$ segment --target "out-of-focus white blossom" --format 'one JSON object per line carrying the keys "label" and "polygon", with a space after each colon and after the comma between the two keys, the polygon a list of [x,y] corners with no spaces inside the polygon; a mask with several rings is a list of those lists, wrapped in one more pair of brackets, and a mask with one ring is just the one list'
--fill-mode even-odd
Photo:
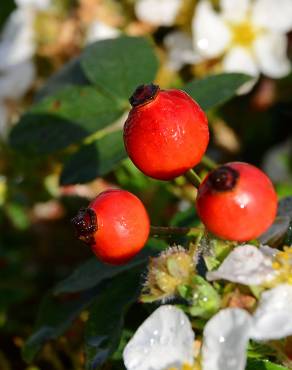
{"label": "out-of-focus white blossom", "polygon": [[30,87],[34,80],[36,72],[33,59],[36,49],[34,24],[37,11],[46,9],[50,6],[51,0],[16,0],[17,9],[12,12],[8,18],[2,30],[0,37],[0,136],[6,135],[7,121],[9,117],[8,111],[5,102],[8,99],[18,99],[22,97]]}
{"label": "out-of-focus white blossom", "polygon": [[0,78],[0,100],[6,98],[13,99],[17,99],[21,98],[31,85],[34,80],[36,73],[35,66],[32,60],[27,60],[23,62],[18,64],[16,64],[11,66],[6,69],[4,74]]}
{"label": "out-of-focus white blossom", "polygon": [[106,39],[115,38],[119,36],[120,32],[119,30],[104,23],[105,22],[98,21],[94,21],[94,22],[90,24],[87,30],[86,43],[88,44],[97,41]]}
{"label": "out-of-focus white blossom", "polygon": [[135,4],[135,12],[138,19],[145,22],[152,24],[156,26],[170,26],[174,24],[177,15],[182,4],[182,0],[138,0]]}
{"label": "out-of-focus white blossom", "polygon": [[192,64],[200,62],[203,58],[194,50],[192,38],[187,33],[180,31],[175,31],[168,34],[164,39],[164,44],[168,52],[168,58],[167,63],[167,67],[175,71],[179,70],[183,65],[188,64]]}
{"label": "out-of-focus white blossom", "polygon": [[202,352],[202,370],[241,370],[245,369],[246,359],[246,349],[249,338],[258,341],[265,341],[284,338],[292,334],[292,313],[291,309],[292,301],[292,286],[287,284],[281,284],[274,288],[266,291],[262,293],[258,306],[253,315],[242,309],[236,308],[230,308],[224,309],[211,318],[206,325],[204,330]]}
{"label": "out-of-focus white blossom", "polygon": [[1,35],[0,44],[0,71],[2,71],[26,60],[31,58],[35,52],[34,29],[33,30],[34,20],[34,13],[30,9],[24,8],[20,8],[12,12],[5,25]]}
{"label": "out-of-focus white blossom", "polygon": [[142,324],[136,332],[125,348],[123,354],[124,363],[127,370],[166,370],[172,368],[176,368],[180,369],[185,365],[191,366],[194,361],[194,333],[190,321],[183,311],[171,305],[164,305],[155,310]]}
{"label": "out-of-focus white blossom", "polygon": [[19,7],[30,7],[34,9],[42,10],[46,10],[51,6],[52,0],[15,0],[16,5]]}
{"label": "out-of-focus white blossom", "polygon": [[289,73],[291,67],[288,59],[286,55],[287,49],[287,38],[285,33],[292,29],[292,0],[220,0],[220,12],[216,12],[213,8],[211,2],[207,0],[201,0],[198,5],[193,20],[192,25],[194,41],[194,46],[198,53],[205,59],[222,57],[222,70],[229,72],[242,72],[256,77],[261,73],[273,78],[281,78]]}

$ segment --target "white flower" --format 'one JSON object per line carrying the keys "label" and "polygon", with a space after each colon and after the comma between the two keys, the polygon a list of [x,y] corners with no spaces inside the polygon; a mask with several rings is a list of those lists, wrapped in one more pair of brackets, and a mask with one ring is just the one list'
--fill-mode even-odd
{"label": "white flower", "polygon": [[287,38],[285,33],[292,29],[292,0],[220,0],[220,13],[215,11],[208,0],[202,0],[198,5],[193,19],[192,26],[193,31],[195,48],[204,59],[223,57],[222,64],[222,70],[229,72],[243,72],[256,77],[261,73],[273,78],[280,78],[288,74],[290,70],[290,64],[286,55],[287,43]]}
{"label": "white flower", "polygon": [[181,369],[184,364],[192,365],[194,360],[194,333],[189,320],[182,310],[170,305],[164,305],[155,310],[144,322],[138,329],[125,348],[123,354],[124,362],[127,370],[165,370],[171,368],[176,368]]}
{"label": "white flower", "polygon": [[270,250],[275,251],[268,247],[262,248],[258,248],[252,245],[243,245],[235,248],[225,259],[217,270],[208,272],[206,278],[211,281],[214,280],[222,279],[237,283],[248,285],[259,285],[274,278],[276,273],[272,266],[273,258],[269,253]]}
{"label": "white flower", "polygon": [[14,99],[18,99],[23,96],[23,95],[29,88],[34,80],[36,73],[35,66],[31,59],[12,66],[6,69],[4,74],[0,78],[0,100],[7,98]]}
{"label": "white flower", "polygon": [[246,349],[249,338],[258,341],[265,341],[284,338],[292,334],[292,313],[291,309],[292,301],[292,286],[287,284],[282,284],[272,289],[265,291],[261,296],[258,307],[253,315],[242,309],[234,308],[223,309],[209,320],[204,329],[202,352],[203,361],[202,364],[202,370],[244,370],[246,361]]}
{"label": "white flower", "polygon": [[179,70],[183,65],[188,64],[193,64],[201,61],[202,59],[200,55],[194,51],[192,39],[189,35],[184,32],[180,31],[173,31],[167,35],[164,39],[164,44],[168,52],[168,57],[167,66],[171,69],[175,71]]}
{"label": "white flower", "polygon": [[270,287],[275,286],[280,283],[285,282],[292,284],[292,248],[286,247],[281,251],[265,246],[258,248],[252,245],[241,245],[243,246],[236,247],[225,259],[217,270],[208,272],[206,276],[208,280],[213,280],[224,279],[229,281],[246,285],[262,285]]}
{"label": "white flower", "polygon": [[35,35],[34,26],[36,11],[46,9],[51,5],[51,0],[16,0],[17,9],[11,13],[2,31],[0,41],[0,105],[1,109],[0,116],[0,135],[4,136],[6,133],[9,116],[7,108],[5,104],[5,99],[19,99],[29,89],[35,78],[36,70],[32,59],[36,50]]}
{"label": "white flower", "polygon": [[87,44],[90,43],[97,41],[111,38],[115,38],[120,34],[119,30],[104,23],[105,22],[97,21],[93,21],[95,22],[91,23],[87,31],[86,42]]}
{"label": "white flower", "polygon": [[15,0],[16,5],[19,7],[30,7],[41,10],[45,10],[49,8],[52,0]]}
{"label": "white flower", "polygon": [[182,0],[138,0],[135,4],[135,12],[138,19],[145,22],[158,26],[170,26],[174,24],[177,15],[182,3]]}
{"label": "white flower", "polygon": [[33,27],[34,21],[34,15],[30,9],[20,8],[14,11],[10,16],[5,25],[1,35],[0,46],[0,71],[22,62],[32,57],[35,52],[34,31]]}

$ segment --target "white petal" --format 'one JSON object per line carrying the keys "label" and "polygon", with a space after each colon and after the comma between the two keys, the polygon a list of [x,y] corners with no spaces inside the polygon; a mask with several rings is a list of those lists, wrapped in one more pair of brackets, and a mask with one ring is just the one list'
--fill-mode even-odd
{"label": "white petal", "polygon": [[171,26],[174,22],[179,10],[183,0],[138,0],[135,5],[135,10],[137,18],[142,21],[147,22],[154,25],[161,26]]}
{"label": "white petal", "polygon": [[239,95],[248,93],[253,88],[257,81],[259,74],[260,74],[259,69],[251,53],[246,49],[242,47],[234,47],[227,53],[223,59],[222,66],[223,70],[227,72],[234,72],[245,73],[251,76],[254,76],[255,78],[247,82],[240,87],[237,92]]}
{"label": "white petal", "polygon": [[15,0],[16,5],[19,7],[32,7],[41,10],[45,10],[49,8],[51,4],[51,0]]}
{"label": "white petal", "polygon": [[269,77],[276,78],[280,78],[285,76],[290,72],[291,66],[289,61],[286,55],[287,53],[287,38],[285,35],[278,33],[272,32],[270,33],[266,33],[258,37],[254,42],[254,48],[257,60],[262,73]]}
{"label": "white petal", "polygon": [[193,364],[194,348],[193,349],[194,334],[189,320],[182,310],[170,305],[166,305],[160,307],[151,314],[139,328],[125,348],[123,354],[124,362],[127,370],[161,370],[172,367],[181,367],[183,363]]}
{"label": "white petal", "polygon": [[104,23],[99,21],[94,21],[89,27],[87,31],[86,43],[91,43],[97,41],[116,37],[120,34],[119,30]]}
{"label": "white petal", "polygon": [[246,349],[249,337],[249,333],[251,322],[251,317],[245,310],[232,308],[222,310],[212,318],[209,321],[205,327],[204,331],[202,352],[203,360],[203,370],[242,370],[245,368],[246,358]]}
{"label": "white petal", "polygon": [[287,32],[292,29],[292,0],[255,0],[252,13],[252,19],[254,24],[260,27],[283,32]]}
{"label": "white petal", "polygon": [[259,249],[252,245],[244,245],[235,248],[225,259],[218,270],[209,272],[207,274],[207,280],[213,280],[224,279],[229,281],[247,285],[259,285],[266,281],[270,280],[275,274],[275,272],[272,267],[272,258],[262,253]]}
{"label": "white petal", "polygon": [[264,292],[261,296],[258,308],[256,310],[253,316],[253,324],[250,337],[256,340],[267,340],[283,338],[292,334],[292,286],[287,284],[282,284],[274,288]]}
{"label": "white petal", "polygon": [[251,53],[246,49],[242,47],[234,47],[227,53],[223,60],[223,70],[227,72],[240,72],[245,73],[252,76],[257,76],[259,73],[258,67],[255,60],[253,58]]}
{"label": "white petal", "polygon": [[34,32],[33,28],[34,20],[34,14],[30,10],[21,8],[14,11],[10,16],[4,28],[1,39],[0,44],[0,70],[8,67],[22,62],[32,57],[35,51]]}
{"label": "white petal", "polygon": [[250,6],[250,0],[220,0],[220,5],[222,10],[223,16],[226,20],[237,23],[243,21],[247,16]]}
{"label": "white petal", "polygon": [[275,257],[279,251],[278,249],[269,247],[268,245],[261,245],[259,248],[259,249],[262,253],[268,257]]}
{"label": "white petal", "polygon": [[189,35],[184,32],[179,31],[175,31],[168,34],[164,39],[164,43],[168,51],[168,57],[167,66],[171,69],[175,71],[179,70],[183,65],[188,64],[193,64],[202,60],[199,54],[194,50],[193,45],[192,39]]}
{"label": "white petal", "polygon": [[18,99],[29,89],[33,82],[36,74],[35,66],[31,60],[15,65],[7,69],[0,77],[0,98],[9,98]]}
{"label": "white petal", "polygon": [[197,6],[195,14],[193,18],[192,24],[192,28],[194,39],[195,47],[201,55],[208,58],[211,57],[216,57],[223,53],[229,43],[231,39],[231,35],[230,31],[220,14],[216,13],[212,7],[211,3],[208,1],[201,1]]}

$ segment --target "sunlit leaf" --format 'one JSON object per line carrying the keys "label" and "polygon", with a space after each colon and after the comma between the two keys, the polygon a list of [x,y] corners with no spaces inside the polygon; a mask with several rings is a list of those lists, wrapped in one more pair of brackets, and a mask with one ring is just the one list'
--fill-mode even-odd
{"label": "sunlit leaf", "polygon": [[121,101],[126,102],[138,85],[152,82],[155,78],[156,72],[158,67],[158,63],[153,48],[149,42],[145,38],[129,37],[124,36],[119,38],[99,41],[87,47],[81,58],[81,64],[86,75],[92,83],[96,84],[99,88],[110,96],[114,96]]}
{"label": "sunlit leaf", "polygon": [[275,364],[269,361],[263,360],[259,360],[249,359],[247,365],[246,370],[288,370],[288,368]]}
{"label": "sunlit leaf", "polygon": [[224,74],[220,74],[207,77],[203,79],[193,81],[184,86],[183,89],[197,101],[204,111],[215,107],[227,101],[233,97],[241,86],[245,83],[250,80],[251,77],[243,74],[235,73],[226,73]]}

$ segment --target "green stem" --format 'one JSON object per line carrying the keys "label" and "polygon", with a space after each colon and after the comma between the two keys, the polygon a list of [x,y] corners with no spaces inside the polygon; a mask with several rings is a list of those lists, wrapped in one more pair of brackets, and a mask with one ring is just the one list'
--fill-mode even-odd
{"label": "green stem", "polygon": [[207,169],[212,170],[216,168],[218,166],[216,162],[214,161],[209,157],[205,155],[202,158],[201,162]]}
{"label": "green stem", "polygon": [[190,234],[192,235],[197,234],[202,232],[202,229],[198,228],[188,227],[175,227],[169,226],[165,227],[161,226],[151,226],[150,233],[153,236],[158,237],[163,236],[182,235],[186,235]]}
{"label": "green stem", "polygon": [[192,169],[188,171],[184,174],[184,175],[190,183],[191,183],[197,188],[199,187],[202,181],[198,174],[193,170]]}

